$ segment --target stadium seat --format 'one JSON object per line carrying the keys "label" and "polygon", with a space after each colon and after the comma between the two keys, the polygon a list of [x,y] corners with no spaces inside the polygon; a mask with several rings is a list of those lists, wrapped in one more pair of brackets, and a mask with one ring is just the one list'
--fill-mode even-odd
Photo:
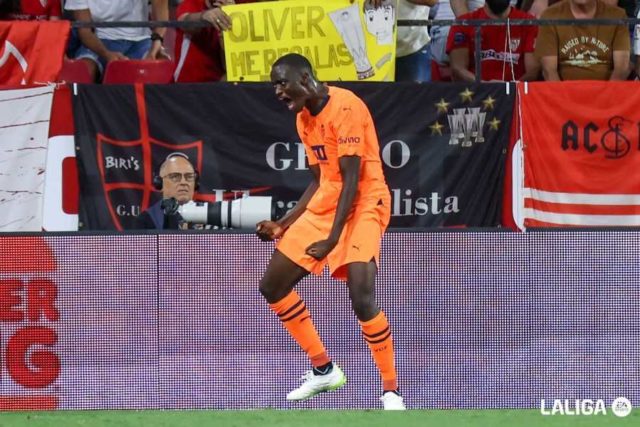
{"label": "stadium seat", "polygon": [[164,60],[124,60],[120,61],[112,61],[108,63],[104,75],[103,84],[122,84],[145,83],[152,83],[163,84],[172,82],[172,77],[174,65],[172,61]]}
{"label": "stadium seat", "polygon": [[59,76],[58,80],[63,81],[69,83],[93,83],[93,82],[88,66],[81,60],[73,60],[65,59],[61,70]]}

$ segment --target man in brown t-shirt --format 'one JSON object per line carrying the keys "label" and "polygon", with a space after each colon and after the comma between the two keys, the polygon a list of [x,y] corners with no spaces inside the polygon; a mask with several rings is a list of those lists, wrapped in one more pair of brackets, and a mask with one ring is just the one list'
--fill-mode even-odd
{"label": "man in brown t-shirt", "polygon": [[[577,25],[557,25],[541,26],[536,43],[535,56],[541,61],[544,79],[548,81],[569,80],[626,80],[630,71],[630,37],[627,25]],[[626,12],[619,7],[607,5],[601,0],[563,0],[545,10],[540,19],[611,19],[626,18]]]}

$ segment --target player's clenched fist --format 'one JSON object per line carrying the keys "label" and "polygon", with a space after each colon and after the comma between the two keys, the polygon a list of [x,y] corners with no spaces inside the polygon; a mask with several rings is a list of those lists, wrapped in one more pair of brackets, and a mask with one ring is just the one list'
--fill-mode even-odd
{"label": "player's clenched fist", "polygon": [[277,222],[265,220],[258,223],[256,227],[256,233],[259,238],[263,241],[270,241],[275,240],[281,237],[284,232],[284,229]]}

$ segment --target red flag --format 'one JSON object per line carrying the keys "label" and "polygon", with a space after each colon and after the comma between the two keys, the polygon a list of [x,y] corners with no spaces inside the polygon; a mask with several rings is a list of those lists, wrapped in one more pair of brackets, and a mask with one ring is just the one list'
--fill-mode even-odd
{"label": "red flag", "polygon": [[57,81],[61,68],[70,28],[70,21],[5,21],[0,23],[0,85],[15,85],[53,82]]}
{"label": "red flag", "polygon": [[48,141],[42,226],[45,231],[74,231],[78,229],[79,182],[75,156],[76,152],[75,148],[74,125],[72,118],[72,99],[71,90],[68,85],[59,85],[54,92]]}
{"label": "red flag", "polygon": [[533,83],[528,85],[528,92],[519,84],[521,104],[525,168],[525,179],[523,192],[525,225],[529,227],[546,226],[640,226],[640,115],[637,82],[612,82],[576,81],[553,83]]}

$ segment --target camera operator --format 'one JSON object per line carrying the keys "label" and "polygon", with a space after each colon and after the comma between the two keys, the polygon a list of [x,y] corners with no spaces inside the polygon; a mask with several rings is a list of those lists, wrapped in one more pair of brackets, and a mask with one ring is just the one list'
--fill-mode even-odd
{"label": "camera operator", "polygon": [[135,229],[185,229],[196,228],[184,221],[179,214],[164,214],[169,210],[166,205],[173,198],[179,206],[192,201],[198,182],[198,173],[185,153],[175,152],[168,155],[164,162],[160,166],[158,174],[153,179],[154,187],[162,192],[162,199],[140,214],[136,220]]}

